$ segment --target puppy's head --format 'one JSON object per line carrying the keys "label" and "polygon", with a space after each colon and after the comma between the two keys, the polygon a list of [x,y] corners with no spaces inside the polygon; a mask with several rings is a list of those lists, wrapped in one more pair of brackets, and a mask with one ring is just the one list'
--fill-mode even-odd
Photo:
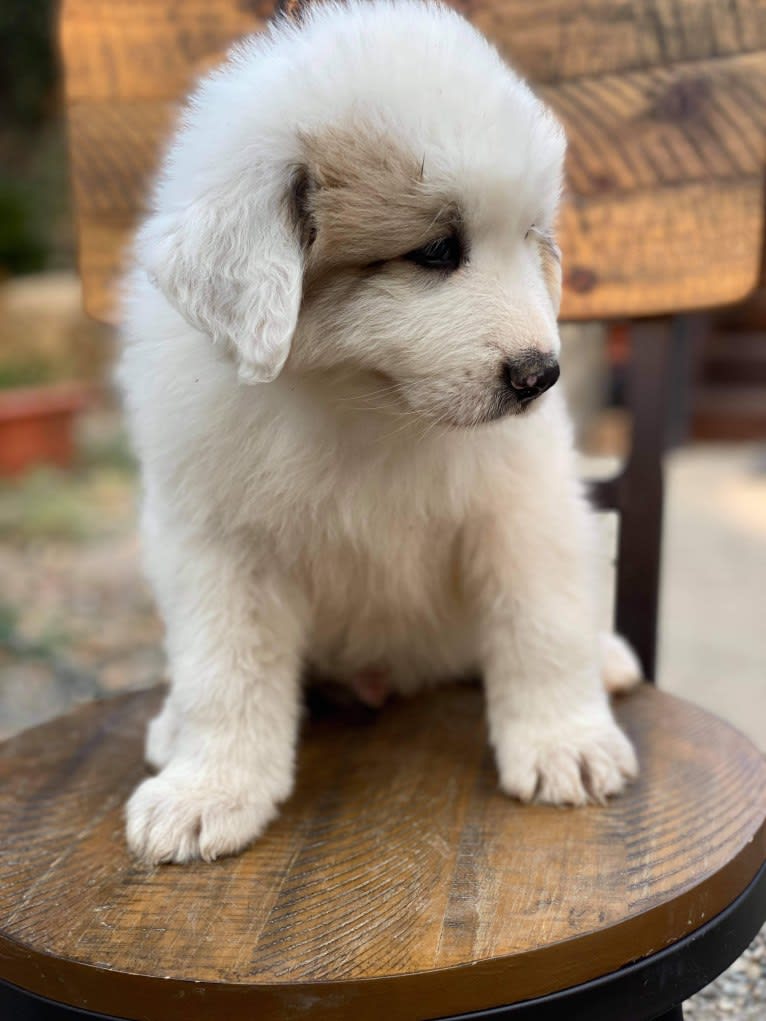
{"label": "puppy's head", "polygon": [[269,382],[285,368],[294,373],[357,371],[386,381],[388,395],[401,407],[452,425],[472,425],[523,410],[556,381],[559,340],[556,326],[561,276],[553,228],[561,181],[564,141],[559,125],[479,34],[452,10],[409,0],[352,0],[346,5],[325,4],[310,9],[299,27],[283,21],[236,49],[227,64],[200,87],[172,149],[156,193],[156,210],[139,235],[139,256],[159,287],[193,325],[232,350],[244,381]]}

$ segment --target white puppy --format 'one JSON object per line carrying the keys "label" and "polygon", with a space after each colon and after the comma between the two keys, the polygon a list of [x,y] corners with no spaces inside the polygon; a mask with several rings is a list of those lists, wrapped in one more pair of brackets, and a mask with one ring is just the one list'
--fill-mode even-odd
{"label": "white puppy", "polygon": [[[262,832],[292,788],[304,668],[349,684],[370,702],[476,672],[482,674],[501,788],[522,800],[580,804],[618,793],[637,770],[633,749],[614,721],[603,686],[595,614],[592,522],[575,470],[569,421],[556,382],[560,269],[553,233],[566,142],[558,123],[483,38],[452,10],[409,0],[353,0],[314,7],[299,26],[283,20],[236,47],[225,65],[201,83],[172,146],[136,247],[136,266],[127,280],[120,379],[144,478],[143,535],[146,563],[166,625],[172,691],[149,731],[146,757],[160,772],[140,785],[127,806],[127,836],[132,850],[150,862],[208,859],[238,851]],[[636,666],[612,635],[605,646],[613,686],[626,686]]]}

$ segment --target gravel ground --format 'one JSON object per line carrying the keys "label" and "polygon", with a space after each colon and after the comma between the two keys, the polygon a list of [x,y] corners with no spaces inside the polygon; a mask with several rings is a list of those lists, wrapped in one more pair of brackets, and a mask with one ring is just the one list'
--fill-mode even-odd
{"label": "gravel ground", "polygon": [[0,738],[66,711],[73,703],[155,684],[164,675],[160,628],[147,589],[139,575],[136,539],[131,535],[102,539],[91,548],[74,550],[61,541],[33,543],[19,550],[0,543],[0,576],[3,580],[0,608]]}
{"label": "gravel ground", "polygon": [[759,934],[745,953],[720,977],[685,1004],[685,1021],[763,1021],[766,1016],[766,927]]}
{"label": "gravel ground", "polygon": [[[76,702],[154,684],[162,677],[161,629],[140,571],[134,525],[134,477],[118,448],[105,455],[102,442],[101,453],[71,477],[41,473],[18,486],[0,486],[0,738],[67,710]],[[686,1004],[686,1021],[764,1021],[766,1017],[766,928],[746,952],[726,973]],[[752,554],[746,542],[733,547],[743,562],[730,564],[733,575],[747,576]],[[759,521],[766,520],[766,502],[751,509]],[[709,463],[705,461],[703,497],[711,484]],[[668,566],[684,578],[684,565],[671,559]],[[684,661],[683,650],[666,650],[666,657]],[[756,741],[766,726],[766,720],[757,721]],[[686,523],[694,512],[688,503],[683,514]],[[762,670],[752,673],[763,689]],[[727,627],[725,641],[736,641]],[[709,549],[710,535],[705,534],[705,547]],[[724,459],[728,472],[733,461]]]}
{"label": "gravel ground", "polygon": [[19,485],[0,484],[0,738],[59,714],[75,702],[157,683],[162,676],[161,629],[147,588],[141,576],[135,527],[135,481],[130,464],[112,449],[68,476],[46,471],[28,477]]}

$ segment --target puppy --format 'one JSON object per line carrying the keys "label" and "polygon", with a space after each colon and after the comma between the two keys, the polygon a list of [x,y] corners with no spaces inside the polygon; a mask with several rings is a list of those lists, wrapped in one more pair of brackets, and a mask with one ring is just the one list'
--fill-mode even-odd
{"label": "puppy", "polygon": [[502,789],[517,799],[579,805],[619,793],[637,770],[633,749],[613,719],[602,682],[600,658],[606,657],[611,685],[624,687],[637,677],[636,661],[614,635],[599,644],[595,616],[592,520],[576,475],[569,420],[558,387],[560,265],[553,232],[566,144],[559,124],[485,40],[453,10],[413,0],[354,0],[311,7],[299,26],[283,20],[236,47],[225,64],[198,87],[166,158],[125,289],[120,381],[143,476],[142,534],[146,565],[165,623],[172,691],[149,729],[146,758],[159,772],[138,787],[127,806],[127,837],[133,852],[150,862],[184,862],[236,853],[261,833],[292,789],[304,668],[336,679],[374,702],[476,672],[484,678],[489,729]]}

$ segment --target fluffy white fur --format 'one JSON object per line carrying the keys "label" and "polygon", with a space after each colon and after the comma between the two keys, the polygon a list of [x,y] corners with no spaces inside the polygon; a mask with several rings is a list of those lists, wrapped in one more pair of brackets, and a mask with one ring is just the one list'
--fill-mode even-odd
{"label": "fluffy white fur", "polygon": [[[560,279],[549,240],[557,207],[565,143],[558,124],[483,38],[452,10],[406,0],[356,0],[314,7],[299,27],[284,21],[236,47],[225,65],[200,85],[166,159],[126,286],[120,380],[144,480],[142,527],[146,567],[166,624],[171,691],[147,738],[147,759],[160,772],[138,786],[127,808],[127,834],[133,852],[152,862],[209,859],[238,851],[262,832],[291,790],[305,666],[364,692],[370,673],[401,694],[472,673],[482,674],[501,788],[514,797],[577,805],[618,793],[637,770],[633,749],[614,721],[602,683],[601,656],[610,688],[626,687],[639,671],[619,639],[596,634],[592,522],[576,476],[570,427],[558,386],[519,414],[498,410],[502,364],[535,352],[554,358],[559,348],[556,320]],[[421,211],[458,209],[469,259],[447,276],[398,258],[429,239],[414,225]],[[311,221],[308,236],[291,209]]]}

